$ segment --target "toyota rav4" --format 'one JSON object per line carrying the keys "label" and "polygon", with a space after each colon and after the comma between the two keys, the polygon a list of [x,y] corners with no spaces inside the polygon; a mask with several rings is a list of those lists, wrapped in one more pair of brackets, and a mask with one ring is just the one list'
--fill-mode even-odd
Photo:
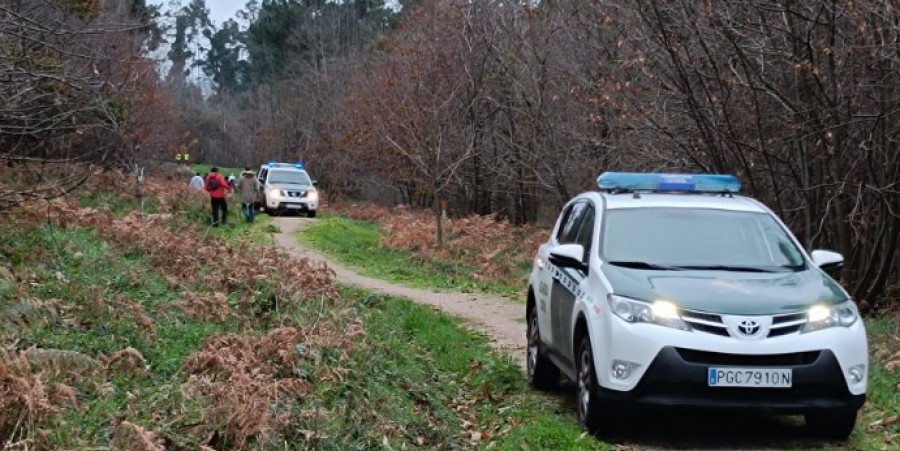
{"label": "toyota rav4", "polygon": [[773,212],[757,200],[739,195],[740,181],[729,175],[606,173],[598,178],[599,191],[581,194],[566,204],[547,242],[539,247],[530,276],[527,301],[527,378],[535,388],[545,388],[558,382],[560,372],[576,383],[578,421],[592,432],[600,431],[621,405],[745,409],[804,415],[808,428],[823,437],[844,439],[851,433],[866,395],[868,360],[866,333],[853,299],[827,272],[843,264],[842,255],[820,249],[808,253]]}

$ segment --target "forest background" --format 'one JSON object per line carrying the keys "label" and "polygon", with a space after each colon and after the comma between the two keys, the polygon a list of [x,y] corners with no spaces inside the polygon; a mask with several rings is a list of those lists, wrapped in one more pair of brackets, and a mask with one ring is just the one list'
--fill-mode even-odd
{"label": "forest background", "polygon": [[46,181],[25,192],[0,185],[0,212],[11,212],[25,198],[57,196],[77,188],[98,169],[123,169],[138,176],[187,153],[194,162],[251,167],[269,159],[304,160],[329,200],[346,199],[430,209],[437,213],[445,202],[451,216],[496,215],[518,224],[547,222],[570,197],[590,188],[603,170],[718,172],[739,175],[747,194],[762,200],[783,218],[808,248],[833,248],[847,257],[842,279],[860,304],[877,310],[900,292],[900,150],[900,13],[891,3],[873,0],[805,2],[782,0],[713,2],[649,0],[569,1],[403,1],[387,5],[381,0],[252,0],[232,20],[214,25],[205,1],[171,2],[164,11],[142,0],[0,0],[0,158],[18,170],[47,174]]}

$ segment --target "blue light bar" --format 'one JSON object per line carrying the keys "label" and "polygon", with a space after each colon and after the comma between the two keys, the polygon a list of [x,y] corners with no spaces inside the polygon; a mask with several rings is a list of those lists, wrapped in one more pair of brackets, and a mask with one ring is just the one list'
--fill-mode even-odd
{"label": "blue light bar", "polygon": [[298,162],[294,164],[294,167],[298,169],[305,169],[304,165],[303,165],[302,161],[298,161]]}
{"label": "blue light bar", "polygon": [[657,173],[605,172],[598,177],[598,185],[601,190],[652,191],[700,193],[738,193],[741,186],[740,182],[734,175],[710,174]]}

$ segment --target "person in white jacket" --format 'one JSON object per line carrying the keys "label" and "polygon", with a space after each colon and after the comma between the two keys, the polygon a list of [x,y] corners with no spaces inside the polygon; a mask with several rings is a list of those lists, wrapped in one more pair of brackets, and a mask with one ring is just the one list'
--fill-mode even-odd
{"label": "person in white jacket", "polygon": [[204,181],[199,172],[198,172],[191,178],[190,183],[190,187],[194,189],[201,190],[203,189],[204,185]]}

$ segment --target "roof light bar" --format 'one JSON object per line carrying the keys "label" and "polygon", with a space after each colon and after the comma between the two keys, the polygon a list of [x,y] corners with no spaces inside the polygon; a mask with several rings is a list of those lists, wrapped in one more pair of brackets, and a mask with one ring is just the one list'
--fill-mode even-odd
{"label": "roof light bar", "polygon": [[703,193],[739,193],[741,185],[740,181],[733,175],[711,174],[658,173],[605,172],[598,177],[598,185],[601,190],[649,191],[664,192]]}
{"label": "roof light bar", "polygon": [[305,166],[301,160],[295,163],[284,163],[278,162],[271,160],[266,163],[270,168],[289,167],[293,167],[297,169],[301,169],[301,170],[305,169]]}

